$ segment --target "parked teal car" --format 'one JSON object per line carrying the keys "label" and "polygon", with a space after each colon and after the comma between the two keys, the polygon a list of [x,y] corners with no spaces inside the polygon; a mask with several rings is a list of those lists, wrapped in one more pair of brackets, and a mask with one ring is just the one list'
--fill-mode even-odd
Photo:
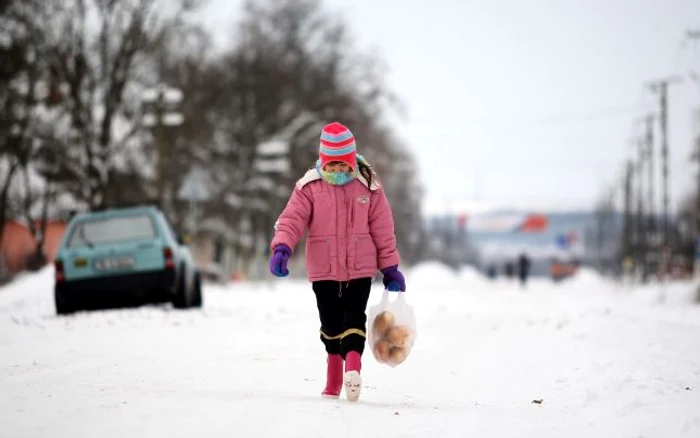
{"label": "parked teal car", "polygon": [[55,264],[55,304],[57,314],[67,314],[78,310],[139,305],[143,304],[170,301],[177,308],[202,307],[201,280],[191,252],[174,231],[163,213],[154,206],[138,207],[114,209],[78,214],[70,220],[57,253]]}

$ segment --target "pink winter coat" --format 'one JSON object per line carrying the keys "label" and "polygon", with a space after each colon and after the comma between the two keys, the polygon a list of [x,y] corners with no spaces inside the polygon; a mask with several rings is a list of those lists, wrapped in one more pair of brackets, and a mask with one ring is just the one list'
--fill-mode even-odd
{"label": "pink winter coat", "polygon": [[366,277],[374,278],[379,269],[399,264],[400,258],[396,246],[393,217],[390,206],[381,186],[373,179],[371,189],[367,187],[367,180],[360,175],[345,185],[332,185],[324,181],[315,169],[310,169],[296,184],[293,193],[275,226],[275,234],[270,246],[273,251],[277,245],[285,244],[293,250],[308,229],[305,252],[308,281],[330,280],[343,281]]}

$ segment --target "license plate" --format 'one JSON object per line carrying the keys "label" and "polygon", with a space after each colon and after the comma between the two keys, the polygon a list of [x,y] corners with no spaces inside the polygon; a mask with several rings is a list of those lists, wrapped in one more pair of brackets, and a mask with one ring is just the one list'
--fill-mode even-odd
{"label": "license plate", "polygon": [[133,257],[129,256],[118,256],[120,257],[115,257],[100,259],[95,261],[95,268],[102,271],[105,270],[111,270],[132,268],[134,265],[134,261]]}
{"label": "license plate", "polygon": [[87,266],[87,259],[85,258],[78,258],[74,260],[74,266],[77,268],[81,268]]}

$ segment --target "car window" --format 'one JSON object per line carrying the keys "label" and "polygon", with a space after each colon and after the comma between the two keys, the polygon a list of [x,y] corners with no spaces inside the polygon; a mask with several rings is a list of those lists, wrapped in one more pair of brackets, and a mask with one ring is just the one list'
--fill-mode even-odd
{"label": "car window", "polygon": [[99,219],[87,219],[77,223],[67,244],[68,248],[79,246],[91,246],[112,243],[155,238],[157,236],[155,225],[149,214]]}
{"label": "car window", "polygon": [[166,225],[165,229],[166,228],[174,241],[178,242],[178,235],[173,228],[171,223],[168,219],[164,217],[163,221]]}

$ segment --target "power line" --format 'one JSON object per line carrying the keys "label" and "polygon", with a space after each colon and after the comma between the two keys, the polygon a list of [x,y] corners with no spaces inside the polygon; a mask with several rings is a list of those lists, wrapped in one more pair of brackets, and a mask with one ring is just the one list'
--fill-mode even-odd
{"label": "power line", "polygon": [[654,125],[655,117],[653,114],[649,114],[645,119],[645,133],[644,140],[646,144],[646,154],[648,163],[648,193],[647,204],[648,224],[647,223],[648,233],[653,235],[656,231],[655,216],[655,176],[654,169],[655,165],[654,146]]}

